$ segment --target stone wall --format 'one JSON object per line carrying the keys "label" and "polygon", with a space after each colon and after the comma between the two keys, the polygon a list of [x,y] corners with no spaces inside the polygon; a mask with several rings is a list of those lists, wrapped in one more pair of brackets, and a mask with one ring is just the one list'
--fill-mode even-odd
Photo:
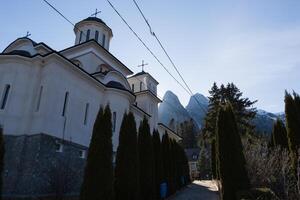
{"label": "stone wall", "polygon": [[[3,196],[7,199],[19,199],[28,198],[32,199],[44,197],[57,197],[66,195],[69,196],[78,196],[79,193],[83,175],[87,152],[87,147],[82,146],[71,142],[62,140],[45,134],[38,134],[28,136],[30,135],[17,136],[5,135],[5,165],[3,175]],[[58,148],[61,144],[63,147],[63,152],[57,152]]]}

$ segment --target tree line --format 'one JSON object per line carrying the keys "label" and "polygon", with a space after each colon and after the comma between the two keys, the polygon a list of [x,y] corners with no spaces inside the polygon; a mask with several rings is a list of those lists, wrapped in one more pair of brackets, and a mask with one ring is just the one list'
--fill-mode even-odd
{"label": "tree line", "polygon": [[[217,182],[219,186],[220,196],[222,200],[254,199],[279,199],[277,195],[284,199],[292,199],[299,198],[299,187],[297,192],[292,191],[289,187],[295,188],[300,182],[297,177],[300,173],[298,164],[299,160],[300,134],[300,96],[294,92],[293,94],[285,93],[285,106],[286,124],[279,119],[274,123],[273,132],[269,144],[265,148],[263,142],[264,138],[256,134],[251,121],[255,116],[256,110],[253,104],[257,101],[251,101],[247,98],[242,97],[242,92],[232,83],[218,87],[215,82],[210,92],[210,102],[208,112],[205,121],[205,125],[202,131],[203,135],[202,139],[207,140],[210,144],[211,162],[211,172],[212,176]],[[279,157],[276,155],[290,155],[288,159]],[[260,177],[261,172],[271,177]],[[277,177],[272,177],[273,173],[281,175]],[[287,149],[287,154],[279,149]],[[269,164],[271,168],[264,170]],[[262,159],[259,162],[255,156]],[[293,169],[291,175],[289,168]],[[280,159],[286,159],[284,163]],[[261,178],[265,181],[256,180]],[[248,175],[250,170],[252,176]],[[265,171],[273,172],[268,174]],[[258,167],[253,170],[252,167]],[[267,186],[271,188],[262,188]],[[276,194],[272,190],[276,190]],[[281,168],[278,168],[279,164]]]}
{"label": "tree line", "polygon": [[138,130],[136,130],[136,123],[134,115],[130,112],[124,114],[120,130],[119,139],[119,143],[116,154],[115,162],[113,162],[111,111],[108,104],[104,109],[101,107],[97,116],[93,129],[92,138],[90,144],[80,196],[81,200],[99,199],[112,200],[110,199],[119,200],[157,200],[165,198],[173,194],[179,189],[183,187],[190,182],[188,161],[182,147],[175,141],[169,138],[167,133],[164,134],[161,141],[158,131],[155,129],[151,135],[148,121],[145,117],[140,124]]}

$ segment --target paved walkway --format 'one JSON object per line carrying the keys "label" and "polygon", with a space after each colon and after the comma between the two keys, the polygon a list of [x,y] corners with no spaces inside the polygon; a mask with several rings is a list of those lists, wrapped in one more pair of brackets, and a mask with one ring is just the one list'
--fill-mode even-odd
{"label": "paved walkway", "polygon": [[213,182],[211,181],[206,180],[204,181],[195,181],[190,185],[181,191],[177,193],[172,197],[171,196],[170,200],[218,200],[219,198],[217,188]]}

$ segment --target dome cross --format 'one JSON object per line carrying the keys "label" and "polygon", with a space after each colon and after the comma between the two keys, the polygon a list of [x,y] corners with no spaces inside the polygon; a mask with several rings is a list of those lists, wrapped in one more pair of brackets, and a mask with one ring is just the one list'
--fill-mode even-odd
{"label": "dome cross", "polygon": [[101,13],[101,11],[98,11],[96,7],[95,13],[94,13],[90,16],[95,17],[97,17],[97,14]]}

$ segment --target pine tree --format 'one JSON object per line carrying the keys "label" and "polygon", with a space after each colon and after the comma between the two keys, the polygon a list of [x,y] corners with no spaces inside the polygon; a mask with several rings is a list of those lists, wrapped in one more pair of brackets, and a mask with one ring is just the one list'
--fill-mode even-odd
{"label": "pine tree", "polygon": [[134,115],[130,112],[129,114],[125,113],[122,121],[119,138],[119,145],[117,151],[116,159],[115,176],[114,189],[115,187],[115,200],[139,200],[138,193],[139,195],[138,188],[138,160],[137,133],[135,120]]}
{"label": "pine tree", "polygon": [[245,190],[250,188],[250,183],[245,166],[246,162],[243,154],[243,150],[240,136],[238,130],[234,114],[231,105],[225,105],[220,108],[217,120],[216,140],[217,148],[218,172],[222,187],[221,192],[221,200],[236,200],[236,193],[241,190]]}
{"label": "pine tree", "polygon": [[2,199],[2,186],[3,184],[2,179],[4,167],[4,156],[5,152],[4,141],[3,130],[1,126],[0,127],[0,200]]}
{"label": "pine tree", "polygon": [[255,117],[256,113],[256,109],[252,107],[257,101],[251,101],[247,98],[242,97],[243,93],[232,83],[227,83],[226,87],[222,84],[219,88],[215,82],[209,92],[210,94],[209,101],[209,105],[207,114],[205,118],[203,133],[214,136],[215,135],[217,115],[220,106],[224,105],[227,103],[231,103],[233,111],[236,117],[238,129],[239,133],[245,133],[247,129],[251,130],[254,128],[250,121]]}
{"label": "pine tree", "polygon": [[285,111],[287,128],[287,132],[288,138],[289,148],[292,158],[293,164],[293,168],[296,175],[297,168],[298,150],[300,146],[300,114],[299,109],[300,111],[299,96],[295,93],[294,92],[294,97],[286,91],[285,94]]}
{"label": "pine tree", "polygon": [[113,200],[113,177],[112,154],[112,132],[111,113],[109,105],[106,105],[104,112],[102,107],[100,109],[95,122],[94,125],[92,137],[90,144],[85,171],[80,197],[81,200],[89,200],[93,199],[98,200]]}
{"label": "pine tree", "polygon": [[150,133],[150,129],[147,118],[144,118],[140,125],[139,130],[138,138],[139,160],[139,166],[140,172],[139,176],[140,192],[140,199],[147,200],[153,200],[155,191],[154,172],[154,161],[153,148],[152,137]]}
{"label": "pine tree", "polygon": [[275,146],[281,146],[279,147],[284,148],[288,149],[288,143],[287,132],[284,123],[279,119],[277,119],[273,126],[272,139],[272,145]]}
{"label": "pine tree", "polygon": [[162,161],[162,157],[161,144],[159,132],[156,130],[154,130],[153,133],[153,140],[152,138],[153,146],[154,155],[155,177],[155,199],[160,199],[160,185],[163,181],[162,172],[163,168]]}

